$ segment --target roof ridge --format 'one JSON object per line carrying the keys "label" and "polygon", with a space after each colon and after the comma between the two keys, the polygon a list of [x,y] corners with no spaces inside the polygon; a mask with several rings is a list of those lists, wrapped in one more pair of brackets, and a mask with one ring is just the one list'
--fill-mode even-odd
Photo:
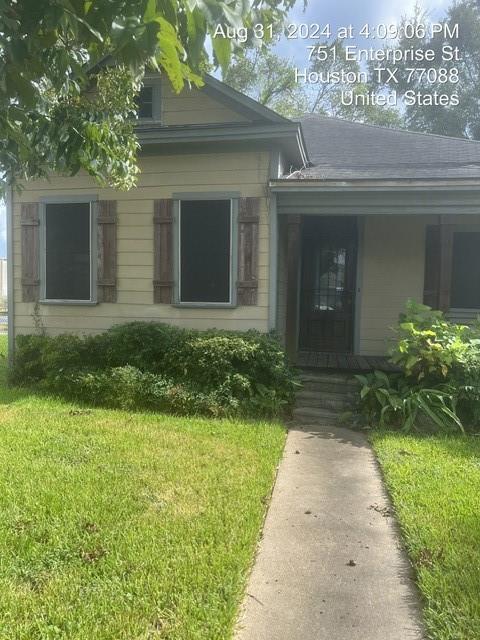
{"label": "roof ridge", "polygon": [[367,127],[400,133],[408,134],[416,136],[421,136],[445,139],[450,141],[454,140],[464,142],[468,142],[476,144],[480,144],[480,140],[476,140],[468,138],[463,138],[432,133],[413,131],[406,129],[402,129],[398,127],[391,127],[370,123],[359,122],[338,117],[321,114],[308,113],[296,119],[301,123],[304,118],[332,120],[348,124]]}

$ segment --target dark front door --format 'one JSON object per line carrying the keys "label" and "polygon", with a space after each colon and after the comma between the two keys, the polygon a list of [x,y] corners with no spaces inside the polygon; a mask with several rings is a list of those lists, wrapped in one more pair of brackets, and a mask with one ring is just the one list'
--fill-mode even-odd
{"label": "dark front door", "polygon": [[317,217],[304,219],[302,231],[301,260],[300,330],[299,347],[304,350],[347,353],[353,351],[354,307],[355,303],[356,275],[357,234],[356,219],[351,217]]}

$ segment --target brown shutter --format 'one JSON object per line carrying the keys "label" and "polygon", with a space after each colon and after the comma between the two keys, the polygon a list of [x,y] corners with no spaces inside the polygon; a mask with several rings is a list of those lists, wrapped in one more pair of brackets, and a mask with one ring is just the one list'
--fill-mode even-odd
{"label": "brown shutter", "polygon": [[425,262],[424,297],[424,303],[433,308],[448,311],[450,307],[452,271],[453,245],[453,229],[451,225],[445,224],[441,224],[434,226],[427,226],[426,231]]}
{"label": "brown shutter", "polygon": [[154,303],[159,304],[172,304],[173,300],[173,199],[161,199],[154,201],[154,279],[153,283],[154,289]]}
{"label": "brown shutter", "polygon": [[441,257],[440,248],[440,225],[430,226],[429,224],[426,228],[425,259],[424,294],[423,299],[424,303],[434,309],[439,309],[440,273],[440,261]]}
{"label": "brown shutter", "polygon": [[440,247],[441,253],[440,276],[439,299],[439,309],[446,312],[450,309],[453,263],[453,225],[442,224],[440,228]]}
{"label": "brown shutter", "polygon": [[98,262],[97,285],[97,298],[98,302],[116,302],[117,298],[117,202],[112,200],[105,200],[96,202],[97,210],[98,240]]}
{"label": "brown shutter", "polygon": [[240,198],[239,202],[238,223],[238,271],[237,294],[237,301],[239,305],[257,305],[258,283],[258,248],[259,216],[260,198]]}
{"label": "brown shutter", "polygon": [[30,203],[21,205],[21,241],[22,285],[22,302],[34,302],[39,300],[39,290],[40,286],[39,269],[39,203]]}

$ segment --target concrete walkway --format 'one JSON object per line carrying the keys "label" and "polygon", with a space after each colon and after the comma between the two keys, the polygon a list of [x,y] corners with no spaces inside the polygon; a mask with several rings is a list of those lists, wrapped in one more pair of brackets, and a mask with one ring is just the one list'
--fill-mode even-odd
{"label": "concrete walkway", "polygon": [[417,595],[407,560],[400,544],[397,529],[374,457],[364,437],[347,429],[303,426],[290,430],[256,562],[247,589],[247,593],[238,624],[236,640],[418,640],[423,637]]}

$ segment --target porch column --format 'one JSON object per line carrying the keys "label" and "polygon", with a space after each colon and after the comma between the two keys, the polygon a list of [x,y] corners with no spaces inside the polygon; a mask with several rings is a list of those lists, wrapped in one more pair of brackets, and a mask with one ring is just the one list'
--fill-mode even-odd
{"label": "porch column", "polygon": [[298,298],[301,236],[301,215],[288,215],[287,222],[287,283],[286,306],[286,333],[285,338],[287,355],[294,361],[297,354],[298,326]]}

